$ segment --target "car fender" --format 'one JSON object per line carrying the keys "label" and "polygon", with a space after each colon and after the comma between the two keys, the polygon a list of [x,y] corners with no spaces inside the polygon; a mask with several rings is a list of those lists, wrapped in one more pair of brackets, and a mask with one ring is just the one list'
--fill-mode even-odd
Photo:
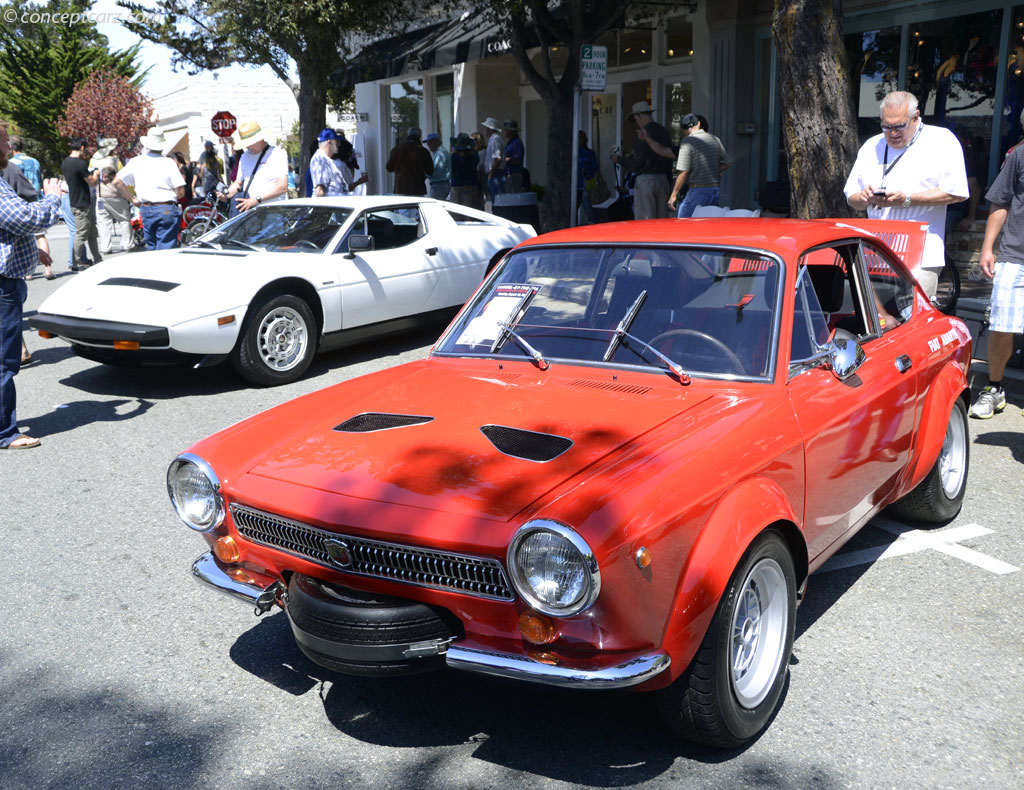
{"label": "car fender", "polygon": [[969,406],[969,389],[963,365],[955,359],[950,359],[939,372],[930,385],[923,407],[915,444],[917,450],[908,469],[896,498],[909,492],[919,485],[935,464],[942,448],[950,415],[955,401],[960,398],[965,399],[965,406]]}
{"label": "car fender", "polygon": [[697,652],[731,576],[750,544],[766,528],[776,525],[791,547],[799,588],[807,572],[807,551],[802,532],[796,527],[800,520],[782,489],[774,482],[762,477],[754,477],[734,486],[719,502],[710,514],[685,563],[677,589],[674,605],[664,631],[663,647],[672,659],[671,670],[659,685],[664,685],[684,672]]}

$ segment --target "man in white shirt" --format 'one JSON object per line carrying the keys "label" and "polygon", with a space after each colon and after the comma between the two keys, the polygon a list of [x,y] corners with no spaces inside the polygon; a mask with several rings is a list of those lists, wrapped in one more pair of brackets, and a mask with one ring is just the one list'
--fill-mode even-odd
{"label": "man in white shirt", "polygon": [[887,94],[880,106],[881,134],[868,139],[860,150],[844,189],[849,205],[858,210],[866,210],[871,219],[893,219],[927,222],[929,227],[922,262],[913,272],[928,297],[934,297],[940,273],[945,264],[945,248],[944,243],[946,206],[968,199],[969,191],[962,147],[954,134],[945,128],[925,125],[921,118],[916,97],[909,92],[897,91]]}
{"label": "man in white shirt", "polygon": [[484,167],[487,178],[487,186],[492,202],[496,195],[504,193],[504,178],[502,174],[504,162],[504,148],[499,122],[492,117],[488,117],[481,124],[484,128],[487,141],[487,145],[484,158]]}
{"label": "man in white shirt", "polygon": [[254,121],[246,121],[238,126],[239,142],[246,150],[241,156],[235,181],[230,185],[227,195],[229,199],[241,192],[241,196],[236,203],[239,213],[248,210],[262,203],[286,199],[287,193],[288,161],[286,150],[268,144],[258,123]]}
{"label": "man in white shirt", "polygon": [[337,151],[338,144],[337,135],[331,128],[325,128],[318,135],[319,148],[311,159],[309,165],[313,188],[313,196],[317,197],[347,195],[350,191],[350,186],[343,173],[333,158]]}
{"label": "man in white shirt", "polygon": [[[161,154],[166,142],[162,131],[154,126],[140,142],[146,152],[130,160],[115,176],[112,183],[119,194],[140,208],[144,237],[147,250],[177,248],[180,229],[179,199],[184,195],[184,180],[175,161]],[[135,195],[127,188],[135,186]]]}

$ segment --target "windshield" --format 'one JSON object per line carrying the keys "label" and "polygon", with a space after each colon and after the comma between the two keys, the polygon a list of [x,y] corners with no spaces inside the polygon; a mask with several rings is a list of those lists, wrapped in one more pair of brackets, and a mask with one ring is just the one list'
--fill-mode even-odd
{"label": "windshield", "polygon": [[501,342],[509,326],[550,364],[559,361],[671,369],[665,358],[691,375],[765,377],[770,374],[777,312],[780,299],[780,263],[756,252],[704,248],[666,247],[534,247],[512,253],[443,338],[436,353],[528,358],[521,343]]}
{"label": "windshield", "polygon": [[217,245],[224,249],[254,249],[262,251],[319,253],[328,247],[341,227],[350,217],[353,210],[346,208],[279,203],[260,206],[242,213],[230,221],[213,229],[199,240],[201,246]]}

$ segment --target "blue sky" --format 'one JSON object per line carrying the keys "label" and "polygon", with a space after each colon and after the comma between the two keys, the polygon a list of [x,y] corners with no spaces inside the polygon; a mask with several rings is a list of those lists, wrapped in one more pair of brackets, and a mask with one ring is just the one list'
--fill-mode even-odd
{"label": "blue sky", "polygon": [[[144,40],[137,60],[143,68],[150,67],[143,89],[148,96],[156,96],[189,79],[189,75],[183,71],[173,72],[170,62],[173,52],[168,48]],[[278,81],[277,77],[269,67],[263,66],[258,68],[238,65],[211,72],[201,72],[200,77],[207,78],[215,76],[219,78],[252,81]],[[140,41],[138,37],[128,31],[116,21],[101,21],[97,26],[100,32],[108,38],[111,49],[124,49]],[[96,19],[113,19],[128,12],[117,6],[115,0],[99,0],[91,7],[94,13],[102,15]]]}

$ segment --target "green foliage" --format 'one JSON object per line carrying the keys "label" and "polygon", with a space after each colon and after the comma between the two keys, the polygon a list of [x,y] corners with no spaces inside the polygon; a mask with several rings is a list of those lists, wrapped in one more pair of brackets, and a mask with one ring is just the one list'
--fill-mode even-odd
{"label": "green foliage", "polygon": [[105,69],[138,82],[142,79],[135,64],[138,47],[122,51],[109,51],[106,38],[99,34],[94,23],[79,18],[54,21],[43,16],[39,22],[22,21],[24,13],[79,14],[88,10],[91,4],[85,0],[51,0],[42,6],[19,1],[0,7],[0,19],[9,19],[11,9],[17,13],[15,24],[0,26],[0,116],[13,121],[21,132],[42,144],[43,148],[36,153],[48,172],[54,172],[67,152],[57,127],[59,118],[78,83],[97,70]]}

